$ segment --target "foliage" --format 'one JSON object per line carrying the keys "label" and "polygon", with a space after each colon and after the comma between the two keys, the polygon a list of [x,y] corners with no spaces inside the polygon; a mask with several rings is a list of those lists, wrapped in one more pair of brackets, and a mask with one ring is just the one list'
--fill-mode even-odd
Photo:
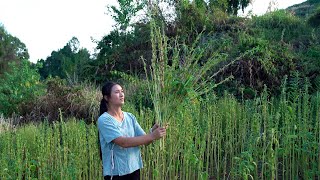
{"label": "foliage", "polygon": [[5,72],[4,76],[0,80],[0,110],[4,115],[9,116],[13,114],[13,113],[17,114],[24,113],[25,109],[25,106],[32,102],[44,93],[44,87],[40,80],[40,76],[35,68],[31,68],[29,61],[23,60],[20,65],[13,62],[9,64],[10,72]]}
{"label": "foliage", "polygon": [[[185,38],[189,37],[194,38],[198,35],[197,34],[205,30],[208,32],[212,31],[213,29],[214,24],[212,22],[213,19],[215,14],[210,12],[209,8],[205,2],[201,1],[193,1],[190,3],[187,1],[181,1],[179,6],[178,7],[178,17],[176,22],[177,26],[177,34],[183,37],[180,38]],[[220,17],[216,17],[214,18],[218,18]]]}
{"label": "foliage", "polygon": [[25,116],[23,123],[41,121],[46,118],[50,122],[58,120],[60,116],[67,117],[74,117],[85,120],[87,122],[91,122],[95,119],[97,119],[100,99],[99,98],[100,92],[95,86],[87,84],[78,84],[68,85],[66,80],[58,78],[48,78],[45,82],[47,89],[47,93],[40,97],[36,99],[32,105],[33,106],[29,106],[29,111],[23,115]]}
{"label": "foliage", "polygon": [[14,131],[9,132],[0,133],[0,152],[1,156],[0,160],[1,164],[0,178],[3,179],[73,179],[97,179],[97,177],[102,177],[101,163],[98,151],[96,126],[94,124],[86,125],[82,120],[81,122],[71,119],[67,122],[63,122],[61,118],[61,122],[50,125],[46,122],[42,123],[39,125],[29,124],[24,126],[24,128],[19,128]]}
{"label": "foliage", "polygon": [[14,126],[15,122],[14,118],[7,118],[2,115],[4,114],[0,114],[0,133],[7,131],[9,131],[14,130]]}
{"label": "foliage", "polygon": [[307,76],[308,77],[309,77],[312,84],[315,89],[315,91],[320,90],[320,86],[319,82],[320,78],[320,60],[319,62],[320,56],[320,44],[315,44],[309,48],[301,54],[301,59],[304,59],[303,64],[305,67],[305,72]]}
{"label": "foliage", "polygon": [[[226,59],[217,66],[209,70],[217,75],[211,80],[218,82],[232,75],[234,79],[216,89],[221,96],[225,89],[239,97],[246,93],[245,97],[254,97],[256,93],[261,93],[265,84],[270,88],[273,94],[280,94],[279,86],[282,79],[285,75],[291,76],[293,72],[297,70],[302,71],[306,76],[311,77],[312,84],[316,85],[317,76],[312,78],[308,70],[310,66],[317,67],[315,57],[310,58],[304,57],[304,54],[315,48],[319,38],[319,33],[311,28],[301,19],[288,12],[282,10],[268,13],[262,16],[254,17],[251,19],[242,18],[233,16],[229,17],[216,6],[224,6],[223,3],[208,4],[201,1],[181,1],[180,4],[176,4],[178,11],[178,15],[176,21],[172,24],[157,22],[157,24],[168,37],[174,39],[175,43],[180,44],[185,43],[189,49],[193,45],[197,38],[199,33],[203,35],[197,46],[208,46],[208,54],[218,54]],[[90,72],[93,79],[97,82],[102,82],[108,79],[114,79],[111,74],[112,71],[124,72],[128,74],[141,76],[141,70],[142,66],[141,61],[138,60],[140,56],[144,56],[148,69],[151,65],[151,46],[146,37],[150,32],[149,23],[144,24],[136,24],[134,33],[122,33],[115,30],[107,36],[100,42],[98,47],[100,51],[96,65],[92,64]],[[170,49],[169,54],[173,53]]]}
{"label": "foliage", "polygon": [[254,28],[263,32],[264,37],[271,40],[281,42],[289,42],[303,35],[311,35],[311,29],[307,27],[304,21],[290,13],[284,10],[280,10],[278,11],[274,11],[258,17],[254,17],[252,23],[252,28]]}
{"label": "foliage", "polygon": [[287,10],[291,12],[295,15],[302,18],[307,18],[311,15],[316,11],[317,7],[319,7],[320,3],[320,1],[318,0],[308,0],[298,4],[296,4],[292,6],[287,8]]}
{"label": "foliage", "polygon": [[[209,92],[217,85],[208,81],[210,76],[207,72],[211,69],[220,62],[222,58],[218,55],[207,50],[207,46],[200,42],[201,38],[200,34],[190,48],[185,44],[180,44],[174,41],[171,45],[167,38],[156,25],[154,21],[152,21],[151,32],[152,54],[152,59],[150,69],[148,69],[145,63],[145,69],[146,75],[151,77],[147,79],[148,85],[155,111],[157,123],[163,123],[173,115],[177,106],[195,100],[208,92]],[[221,81],[225,81],[227,78]]]}
{"label": "foliage", "polygon": [[39,72],[42,78],[45,79],[50,76],[54,77],[57,76],[61,78],[66,78],[71,76],[75,76],[79,78],[81,80],[85,80],[87,75],[83,73],[83,71],[88,63],[91,61],[90,54],[87,49],[79,49],[79,42],[77,38],[73,37],[63,48],[58,50],[59,51],[53,51],[49,57],[48,56],[46,60],[41,60],[36,63],[41,65],[40,69],[39,67]]}
{"label": "foliage", "polygon": [[0,76],[2,76],[5,72],[9,70],[8,63],[13,62],[19,63],[24,59],[28,59],[29,55],[26,47],[24,43],[19,40],[18,38],[11,35],[6,31],[4,26],[0,23]]}
{"label": "foliage", "polygon": [[127,0],[117,0],[119,5],[119,7],[113,6],[114,5],[107,7],[109,8],[109,12],[114,20],[116,21],[117,25],[122,32],[124,32],[128,29],[127,28],[131,26],[132,22],[131,22],[134,17],[136,16],[137,12],[138,12],[144,8],[146,2],[145,1],[137,0],[139,1]]}
{"label": "foliage", "polygon": [[[196,1],[179,1],[180,10],[175,23],[170,26],[164,22],[143,22],[134,25],[133,31],[127,32],[116,30],[103,38],[98,45],[99,53],[96,60],[88,60],[85,51],[76,57],[73,46],[69,44],[54,54],[47,63],[51,70],[42,71],[48,77],[50,73],[65,78],[72,73],[77,74],[78,70],[91,81],[101,83],[107,80],[120,79],[128,96],[124,110],[132,112],[138,117],[139,122],[144,129],[149,129],[155,120],[164,123],[170,123],[165,140],[142,148],[144,161],[147,167],[142,170],[142,179],[308,179],[318,179],[320,175],[319,153],[320,121],[320,95],[317,91],[320,87],[319,43],[320,35],[318,29],[310,27],[304,20],[284,11],[277,11],[249,19],[225,15],[231,2],[241,2],[224,0],[210,1],[194,0]],[[100,92],[95,86],[73,83],[68,85],[66,79],[47,78],[47,95],[39,97],[24,116],[35,121],[41,121],[45,118],[51,122],[58,120],[50,125],[45,121],[37,126],[29,125],[11,131],[7,122],[0,121],[6,132],[0,133],[0,179],[27,179],[31,178],[46,179],[89,179],[102,177],[96,139],[96,127],[75,120],[65,123],[63,116],[76,117],[91,122],[97,117]],[[220,82],[231,76],[235,77],[212,90]],[[145,67],[139,59],[141,55],[145,58]],[[81,57],[85,57],[81,63],[75,63]],[[2,80],[7,84],[15,81]],[[123,22],[129,22],[124,17]]]}
{"label": "foliage", "polygon": [[[231,74],[235,77],[233,81],[228,82],[217,89],[219,95],[222,95],[225,89],[232,93],[238,97],[245,97],[252,98],[263,91],[264,85],[267,85],[273,95],[278,95],[280,92],[280,83],[285,75],[292,77],[295,71],[300,71],[305,77],[310,77],[314,89],[315,87],[318,74],[318,70],[311,72],[311,69],[318,69],[316,51],[319,41],[319,33],[311,28],[301,19],[283,10],[273,12],[247,20],[243,21],[244,25],[236,31],[224,31],[218,36],[214,36],[215,40],[213,45],[215,50],[222,46],[226,47],[218,51],[228,54],[227,63],[232,62],[232,59],[236,59],[241,54],[238,60],[232,63],[219,74],[215,79],[222,79],[219,76],[225,77]],[[230,26],[235,28],[235,25]]]}
{"label": "foliage", "polygon": [[235,166],[233,170],[235,175],[233,176],[238,176],[245,180],[252,179],[254,179],[252,175],[257,169],[257,163],[253,161],[252,153],[245,151],[247,152],[242,152],[240,155],[240,157],[234,157],[235,162]]}
{"label": "foliage", "polygon": [[264,89],[264,84],[267,84],[271,90],[276,90],[273,88],[278,88],[283,77],[284,73],[290,73],[294,68],[293,58],[288,52],[288,48],[286,45],[282,45],[272,44],[267,40],[256,37],[251,36],[247,34],[240,34],[239,39],[239,43],[238,48],[243,55],[243,58],[233,65],[230,66],[231,70],[228,70],[233,73],[237,80],[241,85],[248,86],[260,92]]}
{"label": "foliage", "polygon": [[112,31],[109,35],[105,36],[98,44],[97,48],[99,52],[96,60],[91,62],[84,70],[92,82],[102,83],[107,80],[113,79],[111,72],[114,71],[123,72],[132,75],[139,75],[143,74],[143,63],[139,60],[141,56],[151,59],[151,47],[148,36],[150,32],[149,24],[136,24],[134,29],[132,32],[124,33],[117,30]]}
{"label": "foliage", "polygon": [[[132,31],[126,31],[115,29],[107,35],[99,42],[97,48],[99,52],[97,56],[97,60],[88,64],[88,65],[84,70],[90,79],[92,81],[100,83],[108,79],[112,79],[111,71],[116,70],[114,71],[124,72],[128,74],[141,76],[143,73],[143,64],[139,60],[142,55],[145,59],[148,67],[151,65],[151,44],[149,43],[150,29],[150,17],[158,19],[157,25],[163,26],[163,30],[168,37],[179,37],[179,43],[185,42],[190,46],[196,38],[198,33],[203,31],[210,32],[217,27],[221,29],[227,16],[226,9],[228,5],[222,5],[229,3],[226,1],[212,2],[208,3],[200,0],[201,1],[182,1],[178,3],[171,1],[163,1],[176,8],[177,18],[172,22],[166,21],[165,18],[164,11],[156,4],[152,3],[148,5],[157,7],[148,7],[150,10],[158,7],[156,13],[152,13],[149,17],[143,17],[137,20],[138,23],[132,24]],[[126,14],[134,14],[145,5],[146,2],[140,2],[134,3],[128,0],[119,2],[119,7],[113,7],[114,15],[118,24],[126,28],[131,18],[127,18]],[[226,8],[223,10],[220,8]]]}
{"label": "foliage", "polygon": [[312,26],[316,28],[319,28],[320,26],[320,6],[316,9],[315,13],[310,16],[308,20],[308,23]]}
{"label": "foliage", "polygon": [[197,35],[201,32],[205,34],[209,34],[213,32],[220,33],[226,33],[232,30],[232,32],[241,30],[246,28],[243,25],[244,18],[240,18],[236,16],[231,16],[227,14],[228,3],[232,3],[232,1],[223,1],[225,0],[217,1],[211,1],[208,3],[201,1],[181,1],[177,9],[177,18],[175,22],[175,26],[177,26],[177,35],[181,38],[189,39],[194,40]]}
{"label": "foliage", "polygon": [[190,0],[192,1],[187,0],[179,1],[171,0],[167,0],[167,3],[168,1],[170,5],[173,5],[177,8],[175,9],[179,9],[181,5],[183,6],[189,4],[194,4],[199,7],[200,6],[208,8],[210,13],[214,13],[214,10],[219,10],[227,13],[230,15],[237,15],[239,10],[243,10],[242,11],[248,6],[251,1],[249,0]]}
{"label": "foliage", "polygon": [[244,10],[247,7],[251,1],[249,0],[229,0],[228,3],[228,7],[227,11],[232,14],[235,15],[239,14],[238,13],[238,11],[240,8],[243,12]]}

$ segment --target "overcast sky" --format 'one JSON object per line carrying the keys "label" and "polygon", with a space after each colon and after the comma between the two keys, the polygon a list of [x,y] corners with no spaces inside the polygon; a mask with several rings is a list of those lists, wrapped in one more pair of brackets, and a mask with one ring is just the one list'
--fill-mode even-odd
{"label": "overcast sky", "polygon": [[[50,55],[52,51],[55,51],[62,48],[73,36],[77,37],[80,42],[80,46],[86,48],[92,53],[96,44],[91,41],[91,37],[99,41],[103,36],[108,34],[112,29],[114,22],[110,16],[106,15],[106,6],[109,4],[115,4],[116,0],[0,0],[0,23],[2,23],[6,29],[8,33],[20,39],[27,47],[30,57],[30,61],[35,62],[39,59],[44,59]],[[246,11],[252,10],[254,14],[260,15],[266,12],[269,4],[270,0],[254,0],[253,5],[248,7]],[[306,0],[277,0],[277,5],[279,9],[285,8],[294,4],[303,2]]]}

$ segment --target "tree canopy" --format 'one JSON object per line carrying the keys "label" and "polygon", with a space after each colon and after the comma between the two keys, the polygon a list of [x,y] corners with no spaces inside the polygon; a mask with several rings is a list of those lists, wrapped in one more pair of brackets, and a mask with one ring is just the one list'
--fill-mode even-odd
{"label": "tree canopy", "polygon": [[8,65],[9,62],[15,62],[19,63],[21,60],[25,59],[29,59],[29,56],[28,51],[24,43],[19,40],[18,38],[13,36],[7,32],[4,26],[0,22],[0,75],[7,71],[9,66]]}
{"label": "tree canopy", "polygon": [[42,78],[48,78],[46,77],[50,76],[54,77],[57,76],[61,78],[74,77],[81,79],[83,76],[83,70],[86,64],[87,63],[91,61],[90,54],[88,50],[84,48],[79,48],[80,45],[78,39],[74,36],[63,48],[58,50],[59,51],[53,51],[49,57],[48,56],[46,60],[41,59],[41,60],[37,62],[42,66],[39,70],[39,72]]}

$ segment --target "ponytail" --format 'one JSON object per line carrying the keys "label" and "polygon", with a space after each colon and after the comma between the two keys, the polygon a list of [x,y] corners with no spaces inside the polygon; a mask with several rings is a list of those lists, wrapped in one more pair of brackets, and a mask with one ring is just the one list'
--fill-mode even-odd
{"label": "ponytail", "polygon": [[[99,115],[101,116],[105,111],[106,113],[108,109],[107,108],[107,102],[103,97],[100,103],[100,111]],[[101,161],[102,159],[102,153],[100,141],[99,136],[100,136],[99,134],[99,130],[98,133],[98,139],[99,153]]]}
{"label": "ponytail", "polygon": [[107,102],[103,97],[100,103],[100,111],[99,115],[101,116],[105,111],[106,113],[108,109],[107,106]]}

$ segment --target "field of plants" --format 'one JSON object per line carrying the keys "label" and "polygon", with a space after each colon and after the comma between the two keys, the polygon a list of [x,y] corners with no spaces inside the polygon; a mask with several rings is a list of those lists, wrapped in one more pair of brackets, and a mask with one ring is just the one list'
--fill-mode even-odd
{"label": "field of plants", "polygon": [[[172,114],[171,118],[166,120],[170,125],[165,139],[142,148],[144,167],[142,171],[142,179],[296,179],[318,179],[320,174],[320,93],[308,95],[308,83],[304,83],[297,79],[295,86],[286,86],[287,82],[283,82],[281,97],[276,99],[269,96],[266,89],[262,95],[253,100],[239,101],[230,95],[226,94],[221,98],[210,96],[202,99],[180,103]],[[60,120],[53,123],[43,122],[39,124],[30,124],[18,128],[10,127],[2,118],[0,130],[0,179],[102,179],[102,168],[98,149],[97,134],[97,126],[93,123],[87,123],[73,119],[64,119],[60,116]],[[145,130],[152,126],[155,118],[155,113],[146,107],[138,112],[127,103],[125,110],[134,113]]]}

